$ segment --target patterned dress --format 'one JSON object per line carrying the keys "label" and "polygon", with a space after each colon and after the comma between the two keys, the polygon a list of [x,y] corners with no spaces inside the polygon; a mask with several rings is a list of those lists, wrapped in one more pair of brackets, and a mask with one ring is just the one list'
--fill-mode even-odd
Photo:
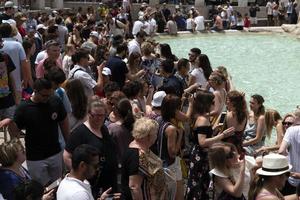
{"label": "patterned dress", "polygon": [[209,195],[208,193],[210,180],[208,155],[207,148],[203,148],[199,146],[198,139],[198,134],[201,134],[206,135],[206,138],[211,138],[213,133],[212,127],[210,126],[201,126],[194,129],[193,132],[194,137],[193,138],[193,142],[194,144],[190,153],[190,163],[187,186],[186,197],[187,200],[201,200],[199,199],[207,200],[209,199]]}

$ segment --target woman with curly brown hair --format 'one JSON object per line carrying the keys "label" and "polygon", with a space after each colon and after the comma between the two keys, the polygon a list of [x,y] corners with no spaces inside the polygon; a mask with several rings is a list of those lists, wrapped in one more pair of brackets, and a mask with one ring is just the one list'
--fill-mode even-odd
{"label": "woman with curly brown hair", "polygon": [[243,134],[247,123],[247,115],[248,113],[244,94],[238,91],[235,90],[231,91],[227,94],[226,102],[227,110],[225,121],[225,128],[228,127],[234,127],[235,129],[235,134],[225,139],[224,141],[231,143],[235,145],[239,154],[243,152],[242,142],[243,138]]}

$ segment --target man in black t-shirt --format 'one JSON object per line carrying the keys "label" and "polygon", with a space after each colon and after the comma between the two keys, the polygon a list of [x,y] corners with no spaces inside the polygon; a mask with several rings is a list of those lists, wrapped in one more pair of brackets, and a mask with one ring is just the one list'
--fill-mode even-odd
{"label": "man in black t-shirt", "polygon": [[126,57],[128,50],[127,46],[126,44],[122,44],[118,46],[116,50],[117,50],[116,55],[111,57],[108,61],[106,65],[111,71],[112,75],[111,76],[111,81],[117,82],[120,88],[122,88],[123,87],[125,83],[126,77],[128,73],[129,72],[125,62],[122,59]]}
{"label": "man in black t-shirt", "polygon": [[45,79],[37,79],[34,84],[34,92],[30,99],[21,102],[19,106],[16,109],[14,121],[18,128],[26,130],[25,141],[27,164],[28,170],[33,179],[38,181],[45,186],[46,184],[54,181],[62,176],[62,150],[59,143],[58,134],[58,128],[60,128],[66,141],[69,133],[69,129],[67,115],[62,102],[57,96],[53,95],[52,85],[50,81]]}

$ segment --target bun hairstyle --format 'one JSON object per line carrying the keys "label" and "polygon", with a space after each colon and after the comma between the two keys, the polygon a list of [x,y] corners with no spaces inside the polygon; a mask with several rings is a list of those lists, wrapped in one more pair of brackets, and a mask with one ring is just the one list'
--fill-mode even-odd
{"label": "bun hairstyle", "polygon": [[221,85],[222,83],[226,82],[227,78],[226,80],[226,77],[219,71],[216,70],[212,72],[210,76],[210,79],[216,83],[217,85]]}

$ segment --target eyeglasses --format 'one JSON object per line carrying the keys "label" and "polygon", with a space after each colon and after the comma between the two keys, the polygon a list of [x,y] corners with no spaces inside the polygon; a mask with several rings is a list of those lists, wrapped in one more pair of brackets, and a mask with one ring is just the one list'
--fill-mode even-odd
{"label": "eyeglasses", "polygon": [[88,113],[93,117],[99,117],[97,118],[103,117],[106,115],[104,114],[98,114],[90,112]]}
{"label": "eyeglasses", "polygon": [[230,159],[234,158],[234,157],[236,153],[236,152],[232,150],[226,155],[226,159]]}
{"label": "eyeglasses", "polygon": [[289,126],[293,125],[293,122],[283,122],[281,123],[285,126]]}

